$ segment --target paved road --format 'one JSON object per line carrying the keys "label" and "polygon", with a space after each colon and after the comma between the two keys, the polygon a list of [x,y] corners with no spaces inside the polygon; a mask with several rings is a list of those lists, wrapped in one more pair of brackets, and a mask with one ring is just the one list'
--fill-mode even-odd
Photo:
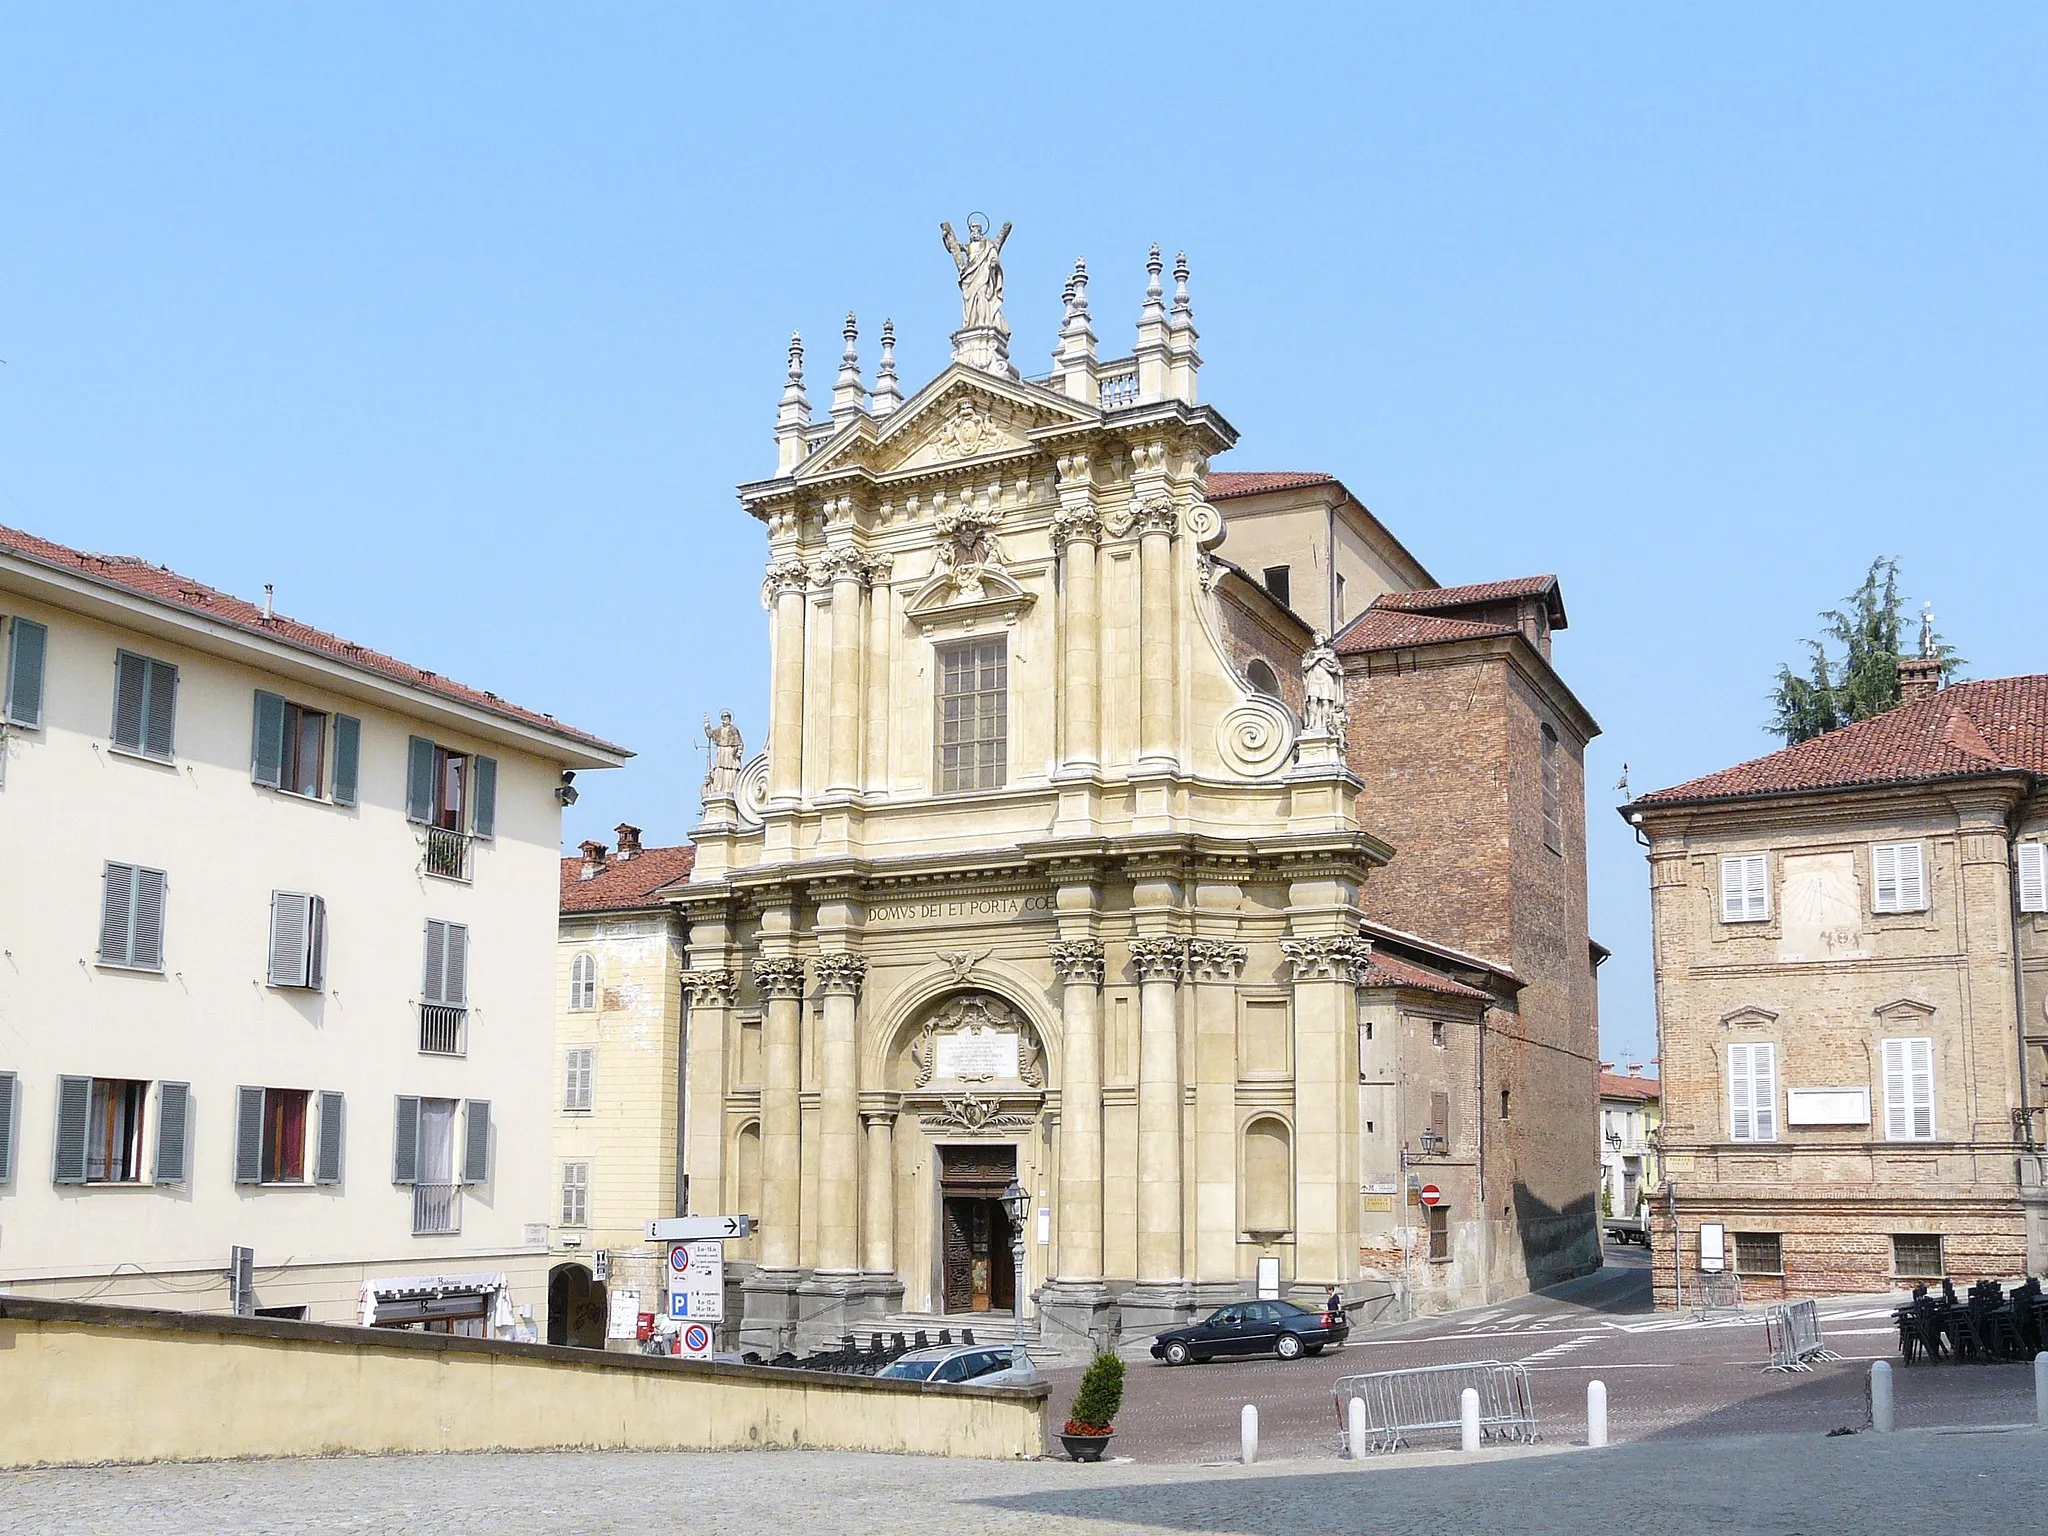
{"label": "paved road", "polygon": [[[1761,1315],[1703,1322],[1650,1310],[1648,1255],[1640,1248],[1608,1245],[1608,1267],[1576,1281],[1499,1306],[1446,1315],[1353,1336],[1350,1347],[1287,1365],[1270,1360],[1220,1361],[1172,1370],[1147,1359],[1130,1364],[1117,1449],[1147,1463],[1220,1461],[1237,1456],[1239,1411],[1247,1401],[1260,1408],[1262,1444],[1277,1456],[1334,1458],[1339,1445],[1332,1386],[1344,1374],[1491,1359],[1528,1364],[1544,1439],[1552,1443],[1583,1442],[1585,1385],[1596,1377],[1607,1385],[1612,1440],[1780,1433],[1814,1434],[1867,1424],[1866,1385],[1869,1360],[1892,1357],[1895,1339],[1886,1297],[1822,1305],[1825,1342],[1845,1359],[1796,1376],[1769,1373]],[[2019,1422],[2033,1419],[2031,1368],[2024,1364],[1900,1368],[1896,1382],[1901,1427]],[[1051,1372],[1054,1420],[1062,1419],[1080,1375],[1074,1369]]]}
{"label": "paved road", "polygon": [[1360,1467],[1327,1461],[1238,1467],[981,1463],[814,1452],[507,1454],[180,1465],[0,1475],[0,1532],[185,1536],[424,1532],[508,1536],[566,1531],[773,1536],[812,1531],[930,1536],[1076,1536],[1080,1533],[1206,1533],[1527,1536],[1553,1532],[1933,1536],[2038,1530],[2048,1498],[2048,1436],[2032,1431],[1759,1440],[1648,1440],[1600,1451],[1401,1457]]}

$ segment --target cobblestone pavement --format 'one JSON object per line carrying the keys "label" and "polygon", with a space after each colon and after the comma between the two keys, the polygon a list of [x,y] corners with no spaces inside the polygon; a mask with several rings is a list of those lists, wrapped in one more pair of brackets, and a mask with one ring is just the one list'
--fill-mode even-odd
{"label": "cobblestone pavement", "polygon": [[[1215,1461],[1236,1457],[1241,1406],[1253,1402],[1260,1410],[1262,1444],[1272,1456],[1334,1459],[1340,1442],[1332,1388],[1341,1375],[1488,1359],[1527,1363],[1545,1443],[1584,1442],[1586,1382],[1598,1377],[1608,1388],[1611,1438],[1617,1442],[1650,1438],[1812,1433],[1867,1424],[1866,1381],[1871,1358],[1896,1358],[1890,1299],[1881,1297],[1822,1303],[1824,1341],[1844,1358],[1797,1375],[1769,1374],[1761,1313],[1703,1323],[1650,1309],[1648,1255],[1641,1248],[1609,1246],[1603,1271],[1508,1303],[1355,1334],[1349,1347],[1286,1365],[1268,1358],[1171,1369],[1144,1357],[1129,1362],[1117,1450],[1146,1463]],[[2029,1365],[1943,1365],[1897,1369],[1895,1380],[1900,1426],[1925,1427],[2032,1421],[2034,1413]],[[1079,1382],[1079,1369],[1049,1371],[1055,1430]]]}
{"label": "cobblestone pavement", "polygon": [[1406,1455],[1361,1467],[1326,1461],[1235,1467],[983,1463],[815,1452],[500,1454],[149,1466],[0,1474],[0,1532],[255,1536],[259,1533],[470,1533],[587,1532],[785,1536],[808,1532],[1072,1536],[1076,1533],[1397,1533],[1401,1536],[1574,1532],[1794,1533],[1798,1536],[1957,1536],[1957,1532],[2038,1530],[2048,1490],[2048,1437],[2035,1430],[1724,1440],[1647,1440],[1599,1451]]}

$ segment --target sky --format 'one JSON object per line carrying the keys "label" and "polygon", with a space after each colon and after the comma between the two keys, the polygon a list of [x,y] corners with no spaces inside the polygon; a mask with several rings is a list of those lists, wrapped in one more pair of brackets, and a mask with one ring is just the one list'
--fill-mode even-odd
{"label": "sky", "polygon": [[1603,728],[1587,762],[1592,933],[1615,951],[1602,976],[1603,1051],[1625,1061],[1655,1050],[1645,868],[1609,785],[1647,791],[1763,753],[1773,673],[1881,553],[1981,677],[2044,670],[2039,530],[2048,471],[2048,9],[1869,5],[1654,8],[1177,6],[31,5],[0,3],[0,520],[86,549],[142,555],[244,596],[274,582],[280,610],[621,741],[639,754],[624,771],[584,774],[565,845],[633,821],[652,843],[684,841],[698,811],[700,716],[730,707],[754,750],[765,730],[764,538],[732,487],[773,473],[772,423],[793,327],[809,340],[811,400],[827,401],[846,311],[861,315],[868,377],[881,319],[893,317],[907,392],[941,368],[959,302],[936,224],[980,210],[1016,225],[1004,254],[1014,355],[1028,374],[1049,364],[1064,274],[1085,254],[1104,355],[1129,347],[1150,242],[1189,253],[1205,397],[1243,434],[1216,468],[1334,472],[1446,583],[1556,572],[1570,613],[1555,662]]}

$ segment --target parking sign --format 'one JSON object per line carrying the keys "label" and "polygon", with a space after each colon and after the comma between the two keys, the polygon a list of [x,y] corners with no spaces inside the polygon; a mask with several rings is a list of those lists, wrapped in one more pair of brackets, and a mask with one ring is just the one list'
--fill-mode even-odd
{"label": "parking sign", "polygon": [[668,1314],[672,1319],[715,1323],[723,1320],[724,1284],[722,1240],[702,1239],[673,1245],[670,1253],[668,1275]]}

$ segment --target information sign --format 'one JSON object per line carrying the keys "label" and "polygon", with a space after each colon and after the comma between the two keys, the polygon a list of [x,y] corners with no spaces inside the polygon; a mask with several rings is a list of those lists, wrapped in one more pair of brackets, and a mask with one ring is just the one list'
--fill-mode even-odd
{"label": "information sign", "polygon": [[670,1252],[668,1271],[668,1315],[671,1319],[715,1323],[723,1320],[724,1294],[723,1244],[721,1239],[707,1238],[673,1245]]}

